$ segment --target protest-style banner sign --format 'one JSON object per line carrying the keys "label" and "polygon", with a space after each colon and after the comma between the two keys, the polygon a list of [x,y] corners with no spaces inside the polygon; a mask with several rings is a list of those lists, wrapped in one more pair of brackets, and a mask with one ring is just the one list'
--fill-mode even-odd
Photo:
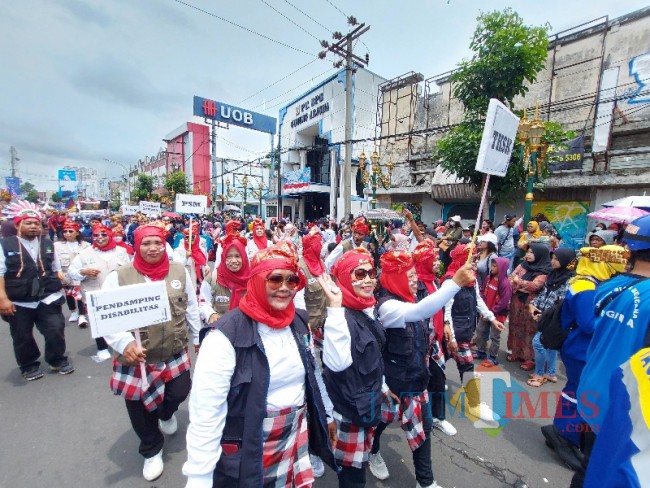
{"label": "protest-style banner sign", "polygon": [[205,214],[207,205],[207,195],[179,194],[177,194],[175,201],[175,211],[181,213]]}
{"label": "protest-style banner sign", "polygon": [[122,215],[133,215],[138,213],[140,209],[140,207],[136,205],[128,205],[124,204],[120,208]]}
{"label": "protest-style banner sign", "polygon": [[[153,281],[140,284],[122,286],[114,289],[93,291],[87,293],[88,314],[92,337],[96,338],[120,332],[133,331],[137,346],[141,347],[139,328],[163,323],[171,320],[171,313],[165,281]],[[140,363],[143,392],[148,388],[147,377],[144,363]]]}
{"label": "protest-style banner sign", "polygon": [[140,201],[139,208],[140,212],[146,215],[160,215],[161,211],[161,204],[158,202]]}
{"label": "protest-style banner sign", "polygon": [[513,113],[502,103],[495,99],[490,99],[483,133],[476,163],[475,170],[486,174],[483,183],[482,195],[472,240],[469,245],[470,249],[467,262],[471,262],[473,255],[472,250],[475,244],[487,196],[490,178],[491,175],[503,177],[506,175],[512,152],[516,141],[516,137],[520,118]]}

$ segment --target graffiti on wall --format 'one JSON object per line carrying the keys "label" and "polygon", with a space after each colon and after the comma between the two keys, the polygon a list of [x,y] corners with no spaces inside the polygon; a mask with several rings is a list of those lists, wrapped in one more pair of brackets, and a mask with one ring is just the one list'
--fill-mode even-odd
{"label": "graffiti on wall", "polygon": [[534,201],[532,211],[533,215],[540,213],[544,214],[556,229],[562,239],[564,247],[570,247],[574,249],[578,249],[584,246],[585,239],[587,231],[587,215],[589,212],[589,201]]}
{"label": "graffiti on wall", "polygon": [[637,104],[650,102],[650,52],[632,58],[629,63],[629,75],[635,79],[637,86],[632,89],[631,93],[627,95],[629,97],[627,101],[628,104]]}

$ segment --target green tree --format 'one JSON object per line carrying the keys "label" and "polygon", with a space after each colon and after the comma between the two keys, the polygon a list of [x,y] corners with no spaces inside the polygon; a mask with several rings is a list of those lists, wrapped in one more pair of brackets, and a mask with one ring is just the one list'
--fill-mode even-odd
{"label": "green tree", "polygon": [[137,200],[135,201],[150,200],[151,199],[151,195],[154,188],[154,181],[152,176],[147,175],[143,173],[139,173],[135,185],[135,187],[132,192],[132,199]]}
{"label": "green tree", "polygon": [[61,202],[62,200],[62,199],[58,192],[54,192],[53,194],[52,192],[51,198],[52,202],[57,203]]}
{"label": "green tree", "polygon": [[35,186],[30,182],[27,181],[21,185],[20,189],[22,198],[30,202],[34,203],[38,203],[39,199],[38,193]]}
{"label": "green tree", "polygon": [[[501,11],[481,13],[470,46],[474,54],[471,59],[462,61],[450,79],[454,86],[454,95],[463,102],[465,109],[464,120],[439,141],[433,151],[433,157],[443,169],[479,189],[484,175],[474,170],[484,126],[484,119],[490,99],[495,98],[511,108],[515,97],[525,95],[528,91],[528,86],[535,81],[538,73],[543,69],[547,55],[549,24],[537,27],[525,25],[522,18],[509,7]],[[505,178],[493,178],[490,183],[492,201],[510,201],[521,195],[525,187],[527,175],[519,160],[520,146],[516,146]],[[560,125],[554,122],[547,122],[545,140],[558,146],[574,134],[563,131]],[[540,177],[546,176],[546,165],[540,160]]]}
{"label": "green tree", "polygon": [[179,170],[174,172],[165,174],[164,186],[167,191],[171,194],[186,194],[191,193],[191,189],[184,172]]}

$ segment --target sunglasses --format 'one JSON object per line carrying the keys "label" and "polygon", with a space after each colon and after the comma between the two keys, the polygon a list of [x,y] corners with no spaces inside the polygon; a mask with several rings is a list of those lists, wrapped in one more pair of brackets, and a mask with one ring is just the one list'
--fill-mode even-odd
{"label": "sunglasses", "polygon": [[296,289],[300,282],[300,279],[298,275],[293,274],[286,277],[286,278],[281,275],[272,275],[266,278],[266,282],[270,284],[269,285],[272,290],[276,290],[280,288],[284,283],[288,289],[292,290]]}
{"label": "sunglasses", "polygon": [[375,279],[377,275],[377,271],[373,268],[368,270],[366,269],[359,268],[354,270],[353,271],[354,275],[356,279],[360,281],[365,280],[367,276],[371,279]]}
{"label": "sunglasses", "polygon": [[108,234],[106,233],[100,233],[96,234],[92,234],[93,239],[94,238],[103,237],[108,237]]}
{"label": "sunglasses", "polygon": [[63,230],[63,233],[73,233],[77,231],[74,230]]}

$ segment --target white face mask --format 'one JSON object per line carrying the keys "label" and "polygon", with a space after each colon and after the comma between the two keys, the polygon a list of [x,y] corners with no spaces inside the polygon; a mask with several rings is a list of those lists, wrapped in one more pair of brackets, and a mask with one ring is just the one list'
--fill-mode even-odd
{"label": "white face mask", "polygon": [[123,238],[120,236],[116,236],[113,238],[115,242],[122,242]]}

